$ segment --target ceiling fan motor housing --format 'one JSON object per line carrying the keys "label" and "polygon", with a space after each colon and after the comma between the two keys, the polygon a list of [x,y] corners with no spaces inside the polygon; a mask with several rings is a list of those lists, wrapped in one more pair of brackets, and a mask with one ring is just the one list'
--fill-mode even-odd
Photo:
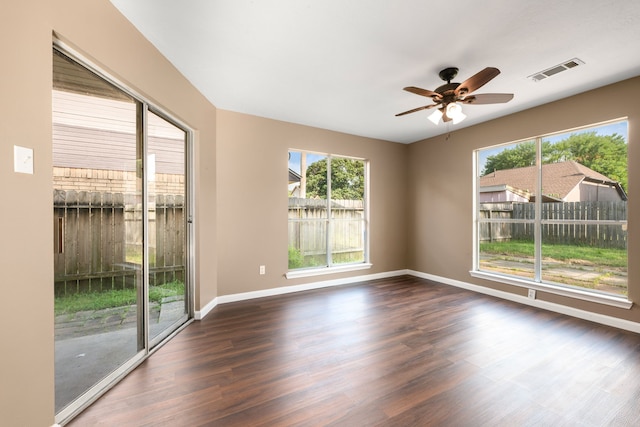
{"label": "ceiling fan motor housing", "polygon": [[435,89],[435,93],[436,92],[442,95],[441,103],[445,105],[452,102],[455,102],[456,98],[455,90],[459,87],[460,83],[450,83],[456,77],[459,70],[457,67],[449,67],[444,69],[439,72],[439,77],[448,83],[442,85]]}
{"label": "ceiling fan motor housing", "polygon": [[439,77],[443,80],[448,82],[446,83],[450,83],[453,78],[455,78],[459,70],[458,68],[454,67],[449,67],[444,69],[439,72]]}

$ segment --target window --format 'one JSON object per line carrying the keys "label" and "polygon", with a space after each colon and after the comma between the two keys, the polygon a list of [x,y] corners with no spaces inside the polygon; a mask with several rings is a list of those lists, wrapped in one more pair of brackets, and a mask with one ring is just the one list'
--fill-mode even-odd
{"label": "window", "polygon": [[501,280],[509,283],[616,305],[627,301],[627,122],[622,120],[483,149],[476,151],[476,247],[473,276]]}
{"label": "window", "polygon": [[289,179],[288,184],[289,203],[288,210],[288,270],[321,269],[332,271],[339,267],[351,269],[357,266],[364,266],[368,262],[367,245],[367,164],[365,160],[332,155],[297,151],[290,151],[288,166]]}

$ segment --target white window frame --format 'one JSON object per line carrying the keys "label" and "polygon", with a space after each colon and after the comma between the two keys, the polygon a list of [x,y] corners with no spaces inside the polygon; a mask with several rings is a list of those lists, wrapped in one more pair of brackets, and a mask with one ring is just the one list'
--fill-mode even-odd
{"label": "white window frame", "polygon": [[[317,276],[338,273],[369,269],[373,266],[370,262],[369,257],[369,228],[370,224],[369,217],[370,162],[364,158],[328,153],[323,153],[291,148],[287,152],[296,152],[321,155],[326,157],[327,161],[327,200],[331,201],[331,158],[341,158],[362,161],[364,165],[364,188],[363,225],[364,229],[363,234],[364,243],[363,248],[363,256],[364,260],[362,262],[334,265],[330,262],[326,265],[315,267],[311,267],[288,270],[285,276],[288,279]],[[327,253],[329,254],[331,250],[331,235],[330,231],[332,222],[331,213],[331,203],[328,203],[327,222]]]}
{"label": "white window frame", "polygon": [[[473,152],[473,258],[472,270],[468,273],[473,277],[503,283],[534,290],[626,309],[630,309],[634,303],[627,298],[611,294],[599,293],[575,287],[571,287],[542,281],[541,274],[542,268],[541,263],[542,249],[541,228],[543,224],[552,224],[553,220],[542,220],[541,216],[542,208],[542,197],[536,197],[535,206],[535,220],[480,219],[479,192],[479,155],[481,151],[492,148],[492,146],[479,148]],[[534,224],[534,278],[530,279],[487,271],[480,270],[479,254],[480,244],[479,228],[480,223],[491,223],[493,222],[507,222],[519,223],[526,222]],[[519,140],[497,145],[495,147],[520,143],[530,141],[534,141],[536,145],[537,186],[535,194],[541,194],[542,180],[542,159],[541,148],[543,139],[560,134],[597,127],[628,120],[626,117],[614,120],[587,125],[582,127],[571,129]],[[585,220],[584,224],[628,224],[628,217],[626,221],[605,221]]]}

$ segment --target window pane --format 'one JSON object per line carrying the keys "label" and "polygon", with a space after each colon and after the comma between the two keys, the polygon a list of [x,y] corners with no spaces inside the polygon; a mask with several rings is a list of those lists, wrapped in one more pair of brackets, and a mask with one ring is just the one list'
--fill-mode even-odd
{"label": "window pane", "polygon": [[127,95],[54,49],[53,56],[52,125],[54,222],[55,364],[55,409],[57,414],[142,350],[138,332],[140,327],[142,272],[142,224],[141,205],[142,183],[137,167],[140,159],[136,136],[136,114],[139,104]]}
{"label": "window pane", "polygon": [[534,242],[535,192],[537,177],[535,165],[536,150],[534,141],[524,141],[483,150],[478,153],[479,166],[478,189],[478,212],[479,270],[532,279],[534,278]]}
{"label": "window pane", "polygon": [[478,203],[499,202],[532,202],[534,198],[537,180],[537,175],[535,166],[536,154],[535,142],[531,140],[482,150],[478,152],[479,192]]}
{"label": "window pane", "polygon": [[533,223],[492,222],[483,224],[480,228],[479,259],[479,270],[534,279],[534,243],[533,238],[527,238],[528,235],[532,235]]}
{"label": "window pane", "polygon": [[625,225],[615,224],[556,224],[543,226],[542,259],[542,281],[573,286],[623,296],[627,296],[627,231]]}
{"label": "window pane", "polygon": [[342,219],[335,219],[332,223],[332,233],[331,237],[332,245],[332,260],[333,264],[355,263],[364,261],[364,221],[356,217],[357,211],[344,209],[339,211],[346,216]]}
{"label": "window pane", "polygon": [[625,121],[542,138],[542,190],[543,194],[541,235],[542,243],[542,280],[625,296],[627,285],[626,223],[627,219],[627,125]]}
{"label": "window pane", "polygon": [[327,156],[303,152],[291,151],[289,154],[289,177],[288,184],[289,206],[289,219],[317,218],[328,218],[327,199]]}
{"label": "window pane", "polygon": [[331,231],[331,251],[333,264],[340,264],[360,262],[364,262],[364,196],[365,192],[364,161],[337,157],[331,157],[331,216],[332,220]]}
{"label": "window pane", "polygon": [[147,158],[148,197],[149,281],[149,335],[152,342],[173,331],[176,323],[187,316],[187,303],[185,282],[186,276],[186,221],[185,217],[186,185],[185,175],[186,167],[185,145],[187,136],[186,132],[149,110],[147,114],[148,123]]}
{"label": "window pane", "polygon": [[[295,151],[290,151],[288,165],[289,172],[288,189],[288,194],[290,198],[299,199],[314,199],[318,201],[327,199],[327,155]],[[322,203],[316,203],[316,205],[324,204],[326,207],[326,202]]]}
{"label": "window pane", "polygon": [[311,218],[319,210],[314,208],[308,209],[302,208],[294,210],[290,209],[289,229],[288,233],[289,239],[288,264],[290,269],[327,266],[327,225],[328,223],[326,219],[292,219],[291,215],[301,214],[303,218]]}
{"label": "window pane", "polygon": [[360,201],[364,200],[364,161],[360,160],[335,157],[331,157],[331,200],[337,200]]}
{"label": "window pane", "polygon": [[626,200],[627,180],[627,122],[618,122],[568,133],[563,133],[547,137],[542,140],[542,179],[543,199],[566,202],[583,201]]}
{"label": "window pane", "polygon": [[327,156],[318,154],[295,151],[289,151],[289,175],[288,189],[289,199],[288,215],[289,223],[289,269],[304,268],[328,265],[327,254],[327,221],[328,217],[327,182]]}

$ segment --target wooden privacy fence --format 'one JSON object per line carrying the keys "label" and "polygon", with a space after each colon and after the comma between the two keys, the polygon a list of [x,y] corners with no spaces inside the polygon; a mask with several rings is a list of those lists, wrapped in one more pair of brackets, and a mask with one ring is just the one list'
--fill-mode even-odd
{"label": "wooden privacy fence", "polygon": [[150,202],[149,223],[150,255],[150,285],[157,285],[175,281],[185,282],[185,245],[186,239],[184,201],[184,195],[157,194],[154,201]]}
{"label": "wooden privacy fence", "polygon": [[[133,194],[66,190],[54,190],[54,287],[56,296],[85,292],[115,289],[134,288],[140,279],[142,258],[142,205],[138,195]],[[155,285],[177,280],[184,281],[185,266],[184,196],[157,195],[155,201],[150,202],[149,222],[150,284]]]}
{"label": "wooden privacy fence", "polygon": [[[288,216],[289,220],[289,247],[295,248],[304,256],[322,255],[326,254],[327,248],[328,219],[328,201],[324,199],[289,198]],[[346,260],[350,255],[363,256],[364,246],[364,204],[362,200],[331,200],[332,233],[331,238],[331,248],[332,254],[343,254]]]}
{"label": "wooden privacy fence", "polygon": [[[483,219],[530,220],[535,219],[535,203],[504,203],[485,203],[481,204],[479,215],[480,222],[479,229],[481,241],[532,240],[534,236],[534,223],[492,222],[482,222]],[[585,245],[604,248],[618,248],[625,249],[627,245],[626,223],[622,224],[587,224],[571,223],[557,224],[542,224],[542,243]],[[542,203],[541,221],[627,221],[627,201],[585,201],[576,202]]]}

